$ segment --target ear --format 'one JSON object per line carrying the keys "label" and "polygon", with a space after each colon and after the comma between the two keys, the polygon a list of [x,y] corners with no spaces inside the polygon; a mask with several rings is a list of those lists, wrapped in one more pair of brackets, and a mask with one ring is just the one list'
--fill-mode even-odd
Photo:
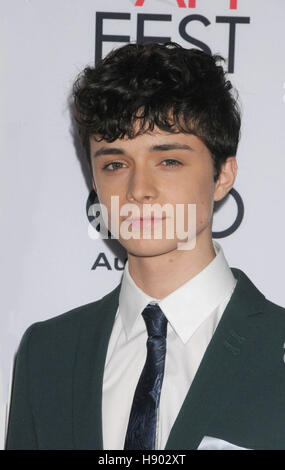
{"label": "ear", "polygon": [[222,164],[220,174],[218,179],[215,184],[214,201],[218,201],[224,198],[229,191],[230,191],[234,184],[236,178],[238,166],[237,167],[236,157],[232,156],[227,158],[225,162]]}

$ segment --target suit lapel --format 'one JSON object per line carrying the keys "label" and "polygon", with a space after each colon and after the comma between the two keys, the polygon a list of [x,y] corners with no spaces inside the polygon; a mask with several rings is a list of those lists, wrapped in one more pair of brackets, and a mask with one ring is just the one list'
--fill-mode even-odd
{"label": "suit lapel", "polygon": [[73,440],[75,449],[103,449],[102,418],[102,393],[104,369],[108,345],[118,305],[118,301],[121,283],[113,291],[108,294],[95,310],[91,306],[88,311],[89,319],[81,322],[81,330],[79,333],[79,343],[77,349],[77,356],[75,361],[73,377]]}
{"label": "suit lapel", "polygon": [[171,450],[180,449],[196,449],[204,435],[207,434],[207,428],[216,415],[229,401],[232,393],[242,379],[243,365],[246,361],[251,344],[255,334],[254,324],[251,320],[251,316],[262,312],[264,297],[241,270],[231,268],[234,275],[238,281],[236,287],[208,346],[176,420],[170,433],[165,449]]}

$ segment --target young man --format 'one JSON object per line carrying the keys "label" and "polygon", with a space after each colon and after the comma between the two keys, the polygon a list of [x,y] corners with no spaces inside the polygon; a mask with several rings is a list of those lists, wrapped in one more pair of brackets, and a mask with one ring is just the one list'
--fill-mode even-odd
{"label": "young man", "polygon": [[[285,376],[284,352],[285,330],[285,310],[266,299],[241,269],[229,267],[220,245],[212,239],[213,202],[223,199],[233,186],[237,172],[236,155],[240,129],[240,115],[232,90],[217,56],[212,56],[195,49],[187,50],[174,43],[150,44],[129,44],[112,52],[94,68],[86,68],[74,86],[75,114],[82,140],[88,154],[93,182],[101,205],[107,208],[109,230],[113,221],[123,225],[129,214],[123,210],[112,213],[112,197],[118,196],[120,210],[130,203],[138,212],[128,217],[133,233],[141,235],[143,228],[150,236],[127,237],[118,232],[119,241],[127,249],[128,257],[121,283],[111,292],[99,300],[48,320],[31,325],[23,337],[17,357],[7,440],[7,449],[210,449],[225,448],[274,449],[285,448],[285,405],[284,398]],[[166,232],[167,223],[190,228],[193,222],[186,208],[194,203],[196,208],[195,240],[178,236],[177,231],[169,239]],[[149,205],[161,207],[168,203],[173,210],[159,216],[157,221],[145,217],[144,209]],[[154,238],[154,228],[160,221],[162,237]],[[176,209],[180,203],[183,208],[183,218]]]}

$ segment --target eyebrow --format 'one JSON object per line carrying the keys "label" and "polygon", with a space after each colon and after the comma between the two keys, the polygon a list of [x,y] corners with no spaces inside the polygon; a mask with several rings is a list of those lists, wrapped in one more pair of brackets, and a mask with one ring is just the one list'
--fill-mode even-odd
{"label": "eyebrow", "polygon": [[[154,145],[149,148],[148,151],[152,152],[159,151],[180,150],[188,150],[193,151],[192,147],[186,144],[172,143],[173,144],[168,144]],[[93,155],[95,158],[100,156],[101,155],[124,155],[126,154],[123,149],[114,147],[102,147],[96,151]]]}

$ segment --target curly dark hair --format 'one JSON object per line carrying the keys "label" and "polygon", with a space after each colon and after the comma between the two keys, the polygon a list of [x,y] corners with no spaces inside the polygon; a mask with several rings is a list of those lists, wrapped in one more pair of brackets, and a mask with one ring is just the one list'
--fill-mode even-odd
{"label": "curly dark hair", "polygon": [[212,55],[193,48],[187,49],[174,42],[161,43],[131,43],[111,51],[106,57],[98,62],[95,67],[87,67],[80,73],[73,86],[74,116],[82,143],[87,153],[91,168],[89,140],[91,134],[98,141],[104,140],[110,142],[126,136],[131,139],[146,132],[153,130],[155,125],[162,130],[174,133],[180,132],[193,134],[200,138],[210,151],[213,159],[215,173],[214,182],[218,178],[222,164],[228,156],[235,156],[239,140],[241,120],[239,106],[233,92],[233,87],[220,63],[225,60],[219,55]]}

